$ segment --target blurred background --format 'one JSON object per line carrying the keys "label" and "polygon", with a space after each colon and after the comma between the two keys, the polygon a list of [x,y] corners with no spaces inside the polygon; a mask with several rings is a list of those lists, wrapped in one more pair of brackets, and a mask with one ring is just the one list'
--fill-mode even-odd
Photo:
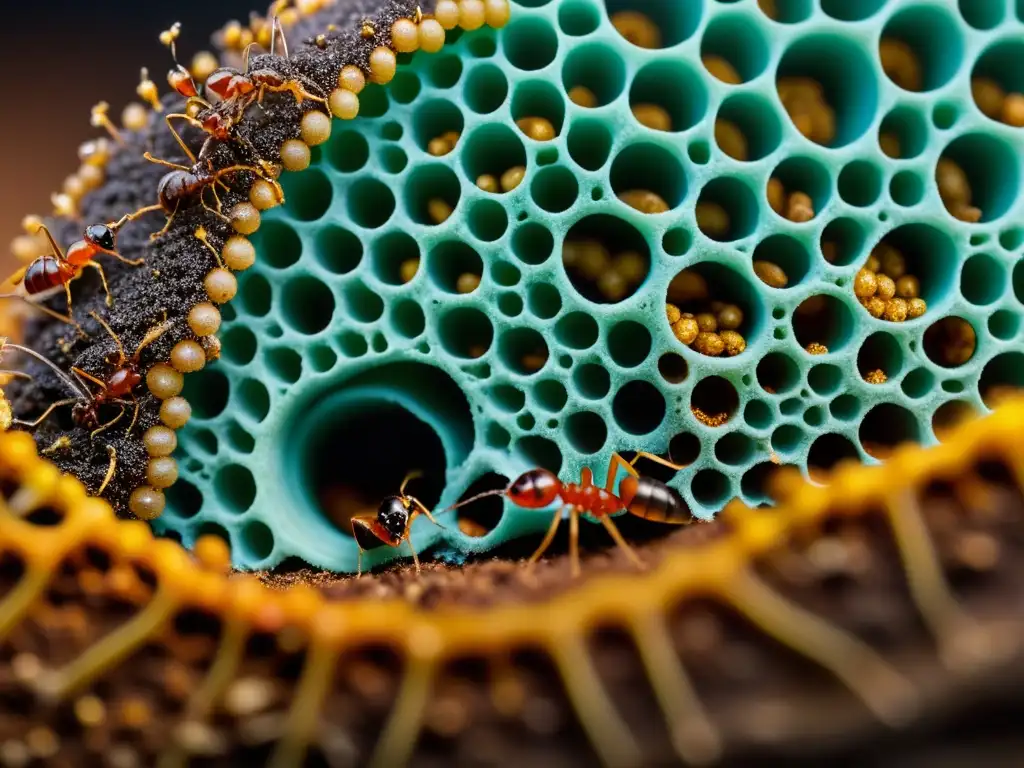
{"label": "blurred background", "polygon": [[178,20],[184,25],[178,55],[186,64],[197,50],[210,49],[210,35],[231,19],[247,20],[250,10],[265,12],[268,3],[261,0],[106,0],[101,3],[78,0],[48,0],[44,2],[4,3],[4,22],[0,27],[0,47],[8,61],[6,83],[9,95],[0,109],[0,143],[5,149],[0,197],[0,279],[15,267],[8,242],[20,232],[20,219],[28,213],[50,214],[50,194],[59,190],[65,177],[78,167],[77,146],[99,132],[90,126],[90,108],[99,101],[108,101],[116,123],[125,104],[134,99],[141,66],[148,66],[162,93],[168,91],[165,78],[171,58],[158,40],[159,33]]}

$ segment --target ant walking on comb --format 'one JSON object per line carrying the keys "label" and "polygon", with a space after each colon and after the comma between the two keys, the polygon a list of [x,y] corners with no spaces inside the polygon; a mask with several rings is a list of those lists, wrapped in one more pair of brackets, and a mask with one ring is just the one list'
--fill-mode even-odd
{"label": "ant walking on comb", "polygon": [[[488,496],[503,495],[518,507],[525,509],[542,509],[560,499],[563,503],[557,510],[541,543],[527,562],[531,565],[539,560],[552,542],[564,511],[569,510],[571,576],[576,577],[580,572],[578,544],[580,515],[586,513],[597,519],[606,529],[616,544],[638,568],[645,569],[645,564],[625,540],[612,520],[611,515],[623,511],[649,521],[680,525],[692,522],[692,514],[678,493],[656,479],[639,474],[634,465],[641,457],[678,471],[685,468],[648,452],[638,452],[629,463],[618,453],[612,453],[604,488],[594,485],[592,471],[588,468],[582,469],[580,483],[562,483],[554,473],[543,469],[533,469],[523,474],[506,488],[483,492],[450,507],[454,509]],[[623,469],[629,474],[620,482],[616,496],[615,484],[619,469]]]}
{"label": "ant walking on comb", "polygon": [[419,559],[410,539],[411,527],[414,520],[422,514],[433,524],[443,528],[434,518],[425,505],[415,497],[405,494],[405,488],[410,481],[423,475],[418,471],[413,471],[406,476],[400,486],[398,495],[386,497],[380,504],[376,514],[357,515],[352,518],[351,523],[353,536],[359,548],[357,578],[362,572],[362,558],[365,551],[384,545],[396,548],[407,542],[418,574],[420,570]]}

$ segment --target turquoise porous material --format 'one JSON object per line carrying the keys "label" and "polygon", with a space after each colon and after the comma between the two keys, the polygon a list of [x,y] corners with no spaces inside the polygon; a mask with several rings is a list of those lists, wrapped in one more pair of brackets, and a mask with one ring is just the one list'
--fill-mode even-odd
{"label": "turquoise porous material", "polygon": [[[228,536],[239,567],[266,569],[292,556],[337,571],[355,570],[357,546],[330,510],[346,487],[360,487],[367,513],[415,466],[428,474],[408,487],[439,510],[475,490],[540,464],[574,480],[585,465],[602,478],[612,451],[647,449],[688,464],[670,480],[699,517],[709,519],[733,496],[755,505],[766,501],[763,482],[774,459],[810,471],[849,456],[870,462],[900,440],[935,443],[935,431],[960,410],[981,410],[996,386],[1024,384],[1020,329],[1024,284],[1020,197],[1021,131],[983,116],[971,98],[971,74],[987,74],[1010,91],[1024,91],[1023,4],[1008,1],[775,0],[776,20],[752,1],[531,0],[519,2],[506,29],[465,34],[438,54],[412,56],[387,88],[367,87],[358,120],[339,122],[307,172],[285,175],[286,205],[268,214],[255,238],[259,257],[225,316],[222,361],[189,378],[187,393],[196,414],[180,440],[181,478],[157,527],[190,543],[204,531]],[[717,295],[742,307],[747,349],[736,357],[707,358],[676,340],[665,317],[666,287],[683,268],[697,268]],[[929,305],[925,316],[901,324],[872,318],[853,296],[853,276],[882,238],[902,249]],[[650,269],[637,289],[622,301],[602,304],[562,263],[562,243],[576,234],[643,255]],[[506,508],[486,536],[467,536],[444,514],[445,530],[417,520],[412,541],[458,558],[545,528],[550,515]],[[819,146],[796,131],[775,91],[778,76],[814,77],[837,113],[834,145]],[[939,199],[934,170],[943,154],[957,160],[969,177],[982,221],[972,225],[952,218]],[[884,75],[877,51],[883,34],[904,39],[921,61],[924,91],[906,92]],[[772,174],[813,197],[816,216],[805,224],[787,221],[768,207],[765,189]],[[641,50],[618,34],[608,15],[628,7],[648,14],[661,27],[665,48]],[[942,365],[933,348],[950,316],[967,320],[978,338],[971,358],[957,367]],[[715,117],[729,118],[748,138],[749,161],[734,161],[715,144]],[[717,201],[731,217],[724,240],[709,239],[695,226],[695,203]],[[491,194],[475,186],[478,177],[525,165],[526,179],[512,192]],[[654,191],[671,209],[648,216],[622,203],[616,195],[633,188]],[[630,111],[639,103],[657,103],[672,117],[672,131],[648,130]],[[727,86],[703,69],[701,54],[718,54],[732,63],[745,82]],[[785,289],[769,288],[752,271],[754,258],[777,262],[790,276]],[[515,120],[546,117],[559,135],[546,143],[527,138]],[[461,134],[454,151],[440,158],[427,153],[428,141],[450,130]],[[566,95],[577,84],[596,94],[597,108],[579,108]],[[879,149],[880,130],[898,137],[902,159],[890,159]],[[726,425],[712,429],[690,409],[731,414]],[[427,207],[440,199],[454,211],[437,225]],[[369,566],[409,552],[382,548],[366,558]],[[460,294],[459,276],[480,275],[479,288]],[[811,299],[815,322],[802,324],[796,309]],[[402,263],[420,259],[414,280],[402,282]],[[882,369],[888,381],[870,385],[862,375]],[[807,354],[810,341],[825,344],[828,354]],[[822,256],[823,240],[836,249],[831,263]]]}

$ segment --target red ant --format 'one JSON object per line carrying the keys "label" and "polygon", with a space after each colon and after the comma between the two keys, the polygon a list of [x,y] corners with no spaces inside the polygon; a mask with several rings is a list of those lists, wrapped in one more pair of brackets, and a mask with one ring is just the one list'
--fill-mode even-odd
{"label": "red ant", "polygon": [[[71,317],[72,299],[69,284],[88,266],[98,271],[107,299],[107,305],[112,307],[113,301],[102,266],[93,259],[100,253],[108,254],[131,266],[140,266],[144,259],[131,260],[120,255],[116,250],[117,233],[121,226],[134,219],[136,215],[128,215],[116,223],[91,225],[86,228],[83,239],[75,242],[63,253],[46,226],[41,224],[37,232],[42,231],[50,243],[51,253],[39,257],[13,275],[10,279],[24,293],[2,294],[0,298],[20,298],[64,322],[75,324]],[[65,292],[68,308],[68,316],[64,316],[30,300],[34,297],[43,298],[44,294],[62,286]]]}
{"label": "red ant", "polygon": [[[245,111],[252,102],[261,103],[266,92],[278,92],[289,91],[293,93],[297,104],[301,104],[304,98],[326,103],[326,99],[311,93],[296,79],[288,80],[272,69],[265,68],[250,72],[250,54],[253,43],[245,49],[243,60],[243,68],[241,72],[230,67],[223,67],[213,72],[207,79],[205,86],[208,98],[212,101],[229,101],[238,100],[240,113]],[[278,16],[274,16],[271,33],[270,55],[275,55],[276,40],[280,37],[284,59],[289,57],[287,43]]]}
{"label": "red ant", "polygon": [[361,576],[363,552],[384,545],[397,548],[404,542],[408,543],[417,573],[421,570],[418,557],[410,539],[411,525],[418,515],[423,514],[435,525],[442,527],[433,517],[428,509],[417,498],[405,494],[406,485],[413,479],[421,476],[422,472],[414,471],[406,476],[400,486],[398,495],[386,497],[380,504],[376,514],[355,515],[351,520],[352,532],[359,549],[357,576]]}
{"label": "red ant", "polygon": [[[506,488],[481,493],[449,508],[457,508],[487,496],[504,495],[516,506],[527,509],[542,509],[560,498],[563,504],[556,512],[540,545],[528,560],[530,564],[537,562],[551,544],[566,507],[570,513],[570,545],[571,573],[574,578],[580,574],[578,543],[580,514],[588,513],[602,523],[615,542],[638,568],[645,569],[645,564],[623,538],[611,518],[612,514],[623,511],[646,520],[672,524],[688,524],[694,519],[679,494],[660,481],[639,474],[633,465],[642,457],[678,471],[684,467],[649,453],[639,451],[630,463],[617,453],[612,454],[604,489],[594,485],[592,471],[588,468],[582,469],[580,483],[562,483],[554,473],[543,469],[534,469],[523,474]],[[618,496],[614,490],[619,467],[630,473],[619,485]]]}
{"label": "red ant", "polygon": [[[73,405],[72,417],[76,425],[91,429],[92,438],[113,427],[124,417],[128,406],[134,405],[134,415],[126,433],[130,434],[138,419],[140,405],[134,393],[135,388],[144,380],[138,361],[142,351],[169,330],[174,321],[166,321],[148,331],[130,359],[126,356],[121,340],[104,320],[93,312],[89,314],[109,333],[117,348],[117,360],[111,363],[116,369],[103,380],[77,367],[71,367],[73,379],[44,357],[24,349],[52,369],[63,382],[76,392],[77,396],[52,403],[34,422],[17,421],[21,425],[33,429],[41,424],[57,409],[66,405]],[[111,421],[101,424],[99,410],[108,403],[122,406],[119,414]],[[90,392],[86,382],[90,382],[101,388],[97,394]]]}

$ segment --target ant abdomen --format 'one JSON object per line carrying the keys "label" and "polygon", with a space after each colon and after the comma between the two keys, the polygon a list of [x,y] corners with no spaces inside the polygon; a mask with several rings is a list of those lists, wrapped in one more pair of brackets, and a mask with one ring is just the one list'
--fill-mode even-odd
{"label": "ant abdomen", "polygon": [[641,476],[637,478],[624,478],[620,486],[620,496],[627,510],[633,515],[649,521],[673,524],[685,524],[693,521],[693,516],[689,508],[678,492],[659,481],[647,476]]}
{"label": "ant abdomen", "polygon": [[30,295],[36,295],[62,285],[65,281],[66,266],[52,254],[38,258],[30,264],[25,273],[23,283],[26,293]]}
{"label": "ant abdomen", "polygon": [[172,214],[181,207],[186,207],[197,202],[201,191],[204,185],[204,180],[192,171],[175,170],[168,173],[160,180],[157,191],[159,203],[168,214]]}

